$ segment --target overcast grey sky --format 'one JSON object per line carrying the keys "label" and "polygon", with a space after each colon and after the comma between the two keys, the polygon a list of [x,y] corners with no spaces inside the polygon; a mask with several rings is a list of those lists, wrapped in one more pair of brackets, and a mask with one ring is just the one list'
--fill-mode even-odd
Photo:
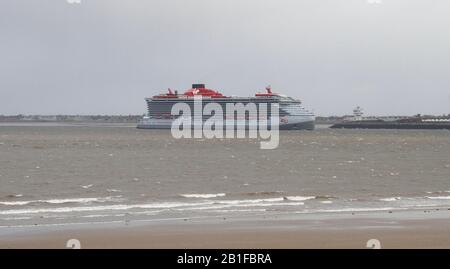
{"label": "overcast grey sky", "polygon": [[70,0],[0,0],[0,114],[142,114],[147,109],[143,98],[159,93],[169,87],[183,92],[191,83],[202,82],[229,95],[250,96],[270,83],[274,90],[300,99],[318,115],[338,115],[348,113],[358,104],[369,114],[383,115],[390,114],[412,115],[418,113],[450,114],[450,1],[444,0],[191,0],[81,0],[80,4],[69,4]]}

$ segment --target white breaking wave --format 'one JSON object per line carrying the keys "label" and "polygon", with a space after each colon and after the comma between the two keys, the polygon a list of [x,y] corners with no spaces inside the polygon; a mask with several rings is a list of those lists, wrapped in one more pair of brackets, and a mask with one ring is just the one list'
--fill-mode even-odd
{"label": "white breaking wave", "polygon": [[[278,198],[257,199],[235,200],[211,200],[207,201],[190,203],[176,202],[167,202],[143,204],[122,204],[98,206],[61,207],[55,208],[39,208],[13,209],[0,211],[0,215],[32,214],[43,213],[57,213],[80,212],[105,211],[112,210],[148,209],[165,209],[186,210],[217,209],[231,207],[259,207],[282,206],[290,206],[303,205],[303,202],[289,202],[283,197]],[[59,201],[73,201],[76,199],[64,199]]]}
{"label": "white breaking wave", "polygon": [[278,197],[280,198],[274,198],[258,199],[254,199],[234,200],[223,200],[213,201],[215,205],[216,204],[228,204],[233,205],[246,204],[250,204],[267,203],[280,202],[285,201],[284,197]]}
{"label": "white breaking wave", "polygon": [[437,200],[450,200],[450,196],[427,196],[423,197],[392,197],[379,199],[379,201],[383,201],[390,202],[402,200],[422,200],[426,199]]}
{"label": "white breaking wave", "polygon": [[175,209],[178,211],[199,210],[207,210],[218,209],[242,207],[260,207],[281,206],[297,206],[304,205],[304,203],[302,202],[293,202],[289,203],[270,203],[256,204],[252,203],[242,204],[225,204],[221,203],[220,205],[214,205],[198,207]]}
{"label": "white breaking wave", "polygon": [[50,213],[55,213],[78,212],[103,211],[108,210],[119,210],[142,209],[166,208],[166,209],[186,206],[203,205],[211,204],[210,202],[204,203],[181,203],[167,202],[165,203],[141,204],[126,205],[128,204],[107,205],[103,206],[96,206],[88,207],[90,206],[72,207],[48,208],[26,209],[8,210],[0,211],[0,215],[23,214]]}
{"label": "white breaking wave", "polygon": [[121,190],[115,189],[107,189],[107,192],[121,192]]}
{"label": "white breaking wave", "polygon": [[234,209],[230,210],[226,209],[217,209],[219,210],[214,210],[214,212],[221,213],[227,213],[246,212],[264,212],[267,210],[263,209]]}
{"label": "white breaking wave", "polygon": [[82,216],[82,218],[99,218],[106,217],[110,217],[113,215],[99,214],[93,214],[95,215],[90,215]]}
{"label": "white breaking wave", "polygon": [[15,220],[28,220],[33,218],[30,217],[9,217],[5,218],[0,219],[6,221]]}
{"label": "white breaking wave", "polygon": [[331,213],[336,212],[361,212],[378,211],[397,210],[403,209],[402,208],[384,207],[382,208],[343,208],[339,209],[321,210],[317,210],[313,212],[327,212]]}
{"label": "white breaking wave", "polygon": [[401,197],[392,197],[388,198],[384,198],[378,200],[383,201],[384,201],[388,202],[401,200]]}
{"label": "white breaking wave", "polygon": [[0,205],[26,205],[30,203],[32,202],[30,201],[24,201],[8,202],[1,202],[0,200]]}
{"label": "white breaking wave", "polygon": [[435,199],[446,200],[450,199],[450,196],[428,196],[425,198],[431,199]]}
{"label": "white breaking wave", "polygon": [[86,198],[76,198],[58,199],[40,200],[18,201],[0,201],[0,205],[8,205],[12,206],[21,205],[26,205],[36,203],[60,204],[69,203],[82,203],[80,204],[86,203],[99,202],[118,201],[121,196],[117,196],[113,197],[108,197]]}
{"label": "white breaking wave", "polygon": [[223,197],[227,195],[224,193],[218,193],[216,194],[180,194],[180,196],[187,198],[201,198],[205,199],[210,198]]}
{"label": "white breaking wave", "polygon": [[304,201],[314,199],[317,197],[313,196],[287,196],[285,197],[287,200],[294,201]]}

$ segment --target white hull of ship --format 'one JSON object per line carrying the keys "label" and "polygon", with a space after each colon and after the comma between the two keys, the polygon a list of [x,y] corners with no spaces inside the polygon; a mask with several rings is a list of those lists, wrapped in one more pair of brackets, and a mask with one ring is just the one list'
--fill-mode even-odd
{"label": "white hull of ship", "polygon": [[[279,125],[279,130],[314,130],[315,120],[314,116],[286,116],[280,118]],[[171,129],[172,127],[173,119],[162,119],[144,118],[138,124],[137,128],[142,129]],[[257,120],[236,120],[234,123],[234,128],[242,128],[241,125],[246,129],[258,129],[259,125]],[[233,121],[225,121],[221,123],[224,128],[228,125],[233,126]],[[195,128],[197,126],[202,127],[202,123],[197,124],[193,124]],[[270,129],[270,120],[266,122],[268,123]],[[266,123],[260,122],[261,125]]]}

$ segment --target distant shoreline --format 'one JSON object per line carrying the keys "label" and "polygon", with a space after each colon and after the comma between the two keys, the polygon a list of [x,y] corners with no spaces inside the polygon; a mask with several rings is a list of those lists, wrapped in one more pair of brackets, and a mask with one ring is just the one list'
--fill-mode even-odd
{"label": "distant shoreline", "polygon": [[[143,115],[0,115],[0,123],[131,123],[136,124],[142,119]],[[316,124],[325,124],[330,125],[342,122],[346,116],[338,116],[322,117],[318,116],[316,119]]]}
{"label": "distant shoreline", "polygon": [[[141,120],[144,115],[0,115],[0,123],[120,123],[137,124]],[[346,115],[342,116],[316,116],[315,123],[321,125],[331,125],[341,123],[347,119],[353,116]],[[443,117],[441,116],[436,116],[428,115],[424,117],[433,118]],[[396,116],[385,116],[388,117],[398,117]]]}
{"label": "distant shoreline", "polygon": [[137,123],[142,117],[142,115],[16,115],[8,116],[0,115],[0,123]]}

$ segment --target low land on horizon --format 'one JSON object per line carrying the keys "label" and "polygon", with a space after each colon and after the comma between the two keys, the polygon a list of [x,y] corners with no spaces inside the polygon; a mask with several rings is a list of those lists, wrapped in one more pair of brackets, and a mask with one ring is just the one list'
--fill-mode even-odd
{"label": "low land on horizon", "polygon": [[[36,123],[43,122],[52,122],[59,123],[57,122],[68,123],[134,123],[138,123],[140,119],[142,119],[143,115],[23,115],[0,115],[0,123],[11,122],[9,123],[20,122],[32,122]],[[342,116],[316,116],[316,124],[331,124],[340,123],[344,121],[348,118],[353,116],[346,115]],[[439,116],[427,115],[423,117],[442,117],[442,115]],[[405,117],[403,116],[388,116],[391,117]]]}
{"label": "low land on horizon", "polygon": [[144,115],[0,115],[0,122],[62,122],[66,123],[75,122],[82,122],[115,123],[137,123]]}

